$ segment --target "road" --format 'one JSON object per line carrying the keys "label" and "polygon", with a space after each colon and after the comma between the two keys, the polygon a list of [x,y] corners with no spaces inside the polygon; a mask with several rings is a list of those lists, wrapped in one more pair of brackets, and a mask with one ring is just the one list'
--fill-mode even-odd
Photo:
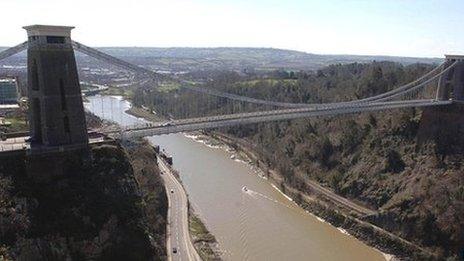
{"label": "road", "polygon": [[309,179],[306,183],[312,190],[325,196],[335,202],[359,214],[364,215],[374,215],[378,213],[375,211],[360,205],[352,201],[337,194],[329,189],[322,186],[318,183],[314,181],[310,180]]}
{"label": "road", "polygon": [[[346,208],[355,212],[361,215],[373,215],[377,214],[377,211],[367,208],[337,194],[331,190],[322,186],[318,182],[311,180],[307,179],[305,174],[300,171],[296,171],[296,175],[298,175],[313,192],[320,194],[337,203],[340,204]],[[226,143],[234,143],[238,145],[241,150],[245,151],[245,153],[253,155],[252,158],[257,159],[256,152],[260,149],[256,145],[250,142],[245,139],[237,138],[228,136],[221,133],[214,133],[215,135],[220,137],[220,140],[224,141],[224,138]],[[281,176],[274,170],[269,170],[271,174],[275,177]],[[289,188],[285,188],[294,192],[295,193],[299,193],[299,191]],[[309,200],[311,200],[311,197],[307,196],[303,196]]]}
{"label": "road", "polygon": [[[21,136],[23,137],[9,138],[4,141],[0,140],[0,152],[17,151],[21,150],[30,149],[30,143],[25,141],[30,137],[28,136]],[[99,137],[95,138],[89,138],[89,144],[95,144],[99,143],[104,142],[104,138],[102,137]],[[59,146],[55,147],[59,149]]]}
{"label": "road", "polygon": [[[159,167],[163,174],[161,175],[164,181],[168,196],[169,205],[168,212],[168,228],[167,232],[168,236],[167,242],[168,256],[168,260],[187,260],[200,261],[201,259],[195,249],[190,239],[188,219],[188,199],[183,187],[175,177],[171,170],[162,158],[158,157]],[[177,248],[177,253],[173,253],[173,248]]]}
{"label": "road", "polygon": [[21,150],[26,149],[30,147],[28,143],[26,143],[25,139],[30,138],[27,136],[25,137],[10,138],[4,141],[1,141],[0,139],[0,152],[6,151],[10,151]]}
{"label": "road", "polygon": [[[188,208],[188,199],[183,187],[175,177],[171,170],[162,158],[158,157],[159,166],[163,174],[161,175],[164,181],[168,196],[169,205],[168,214],[168,238],[167,242],[168,260],[180,261],[185,260],[200,261],[201,259],[195,249],[190,239],[189,229]],[[0,141],[0,152],[3,152],[27,149],[31,146],[25,140],[30,137],[25,137],[11,138],[4,141]],[[90,144],[102,142],[103,138],[93,138],[88,140]],[[177,253],[173,253],[173,247],[177,248]]]}

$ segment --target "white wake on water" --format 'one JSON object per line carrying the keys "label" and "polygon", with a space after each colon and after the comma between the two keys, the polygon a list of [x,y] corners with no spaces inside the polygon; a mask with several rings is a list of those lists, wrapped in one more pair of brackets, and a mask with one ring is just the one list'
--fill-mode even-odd
{"label": "white wake on water", "polygon": [[276,204],[278,204],[290,209],[295,209],[290,205],[288,205],[284,203],[270,197],[264,194],[251,190],[248,187],[246,191],[242,189],[242,192],[256,199],[257,197],[262,198],[272,202]]}

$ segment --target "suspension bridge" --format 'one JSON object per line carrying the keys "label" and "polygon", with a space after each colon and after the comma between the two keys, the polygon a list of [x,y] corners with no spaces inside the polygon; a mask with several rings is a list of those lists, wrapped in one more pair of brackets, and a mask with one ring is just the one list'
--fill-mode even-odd
{"label": "suspension bridge", "polygon": [[[167,76],[110,55],[75,41],[70,41],[69,45],[75,50],[97,59],[131,72],[141,77],[149,78],[156,83],[163,81],[174,81],[179,83],[183,90],[240,102],[270,106],[277,109],[265,111],[241,113],[175,120],[159,123],[140,124],[108,130],[103,130],[104,133],[114,137],[127,138],[148,136],[190,131],[247,124],[324,116],[331,116],[356,113],[378,111],[394,109],[418,107],[443,106],[464,100],[464,56],[447,55],[444,62],[416,80],[381,94],[356,100],[340,102],[316,104],[282,102],[259,99],[221,91],[208,88],[204,88],[190,85],[184,81]],[[30,42],[25,42],[0,52],[0,60],[4,59],[27,49]],[[431,87],[435,97],[417,99],[418,93],[424,92]]]}

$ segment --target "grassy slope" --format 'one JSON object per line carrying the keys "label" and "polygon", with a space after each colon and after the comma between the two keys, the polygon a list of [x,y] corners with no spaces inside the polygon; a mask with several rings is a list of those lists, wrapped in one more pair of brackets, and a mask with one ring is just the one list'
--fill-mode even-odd
{"label": "grassy slope", "polygon": [[220,260],[220,258],[216,256],[213,250],[209,244],[217,244],[215,237],[210,233],[202,222],[194,213],[189,213],[189,229],[192,236],[195,247],[203,260]]}

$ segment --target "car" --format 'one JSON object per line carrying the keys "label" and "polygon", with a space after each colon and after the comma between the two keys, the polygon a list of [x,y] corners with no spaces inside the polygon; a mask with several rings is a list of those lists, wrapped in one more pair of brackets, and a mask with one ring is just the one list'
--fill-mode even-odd
{"label": "car", "polygon": [[88,138],[92,139],[103,138],[104,136],[104,134],[96,131],[92,131],[88,132]]}
{"label": "car", "polygon": [[173,253],[177,253],[177,251],[178,251],[176,247],[173,247]]}
{"label": "car", "polygon": [[174,193],[174,190],[172,189],[169,191],[172,193]]}
{"label": "car", "polygon": [[173,122],[169,121],[170,122],[166,122],[160,125],[163,127],[173,126],[174,125]]}

